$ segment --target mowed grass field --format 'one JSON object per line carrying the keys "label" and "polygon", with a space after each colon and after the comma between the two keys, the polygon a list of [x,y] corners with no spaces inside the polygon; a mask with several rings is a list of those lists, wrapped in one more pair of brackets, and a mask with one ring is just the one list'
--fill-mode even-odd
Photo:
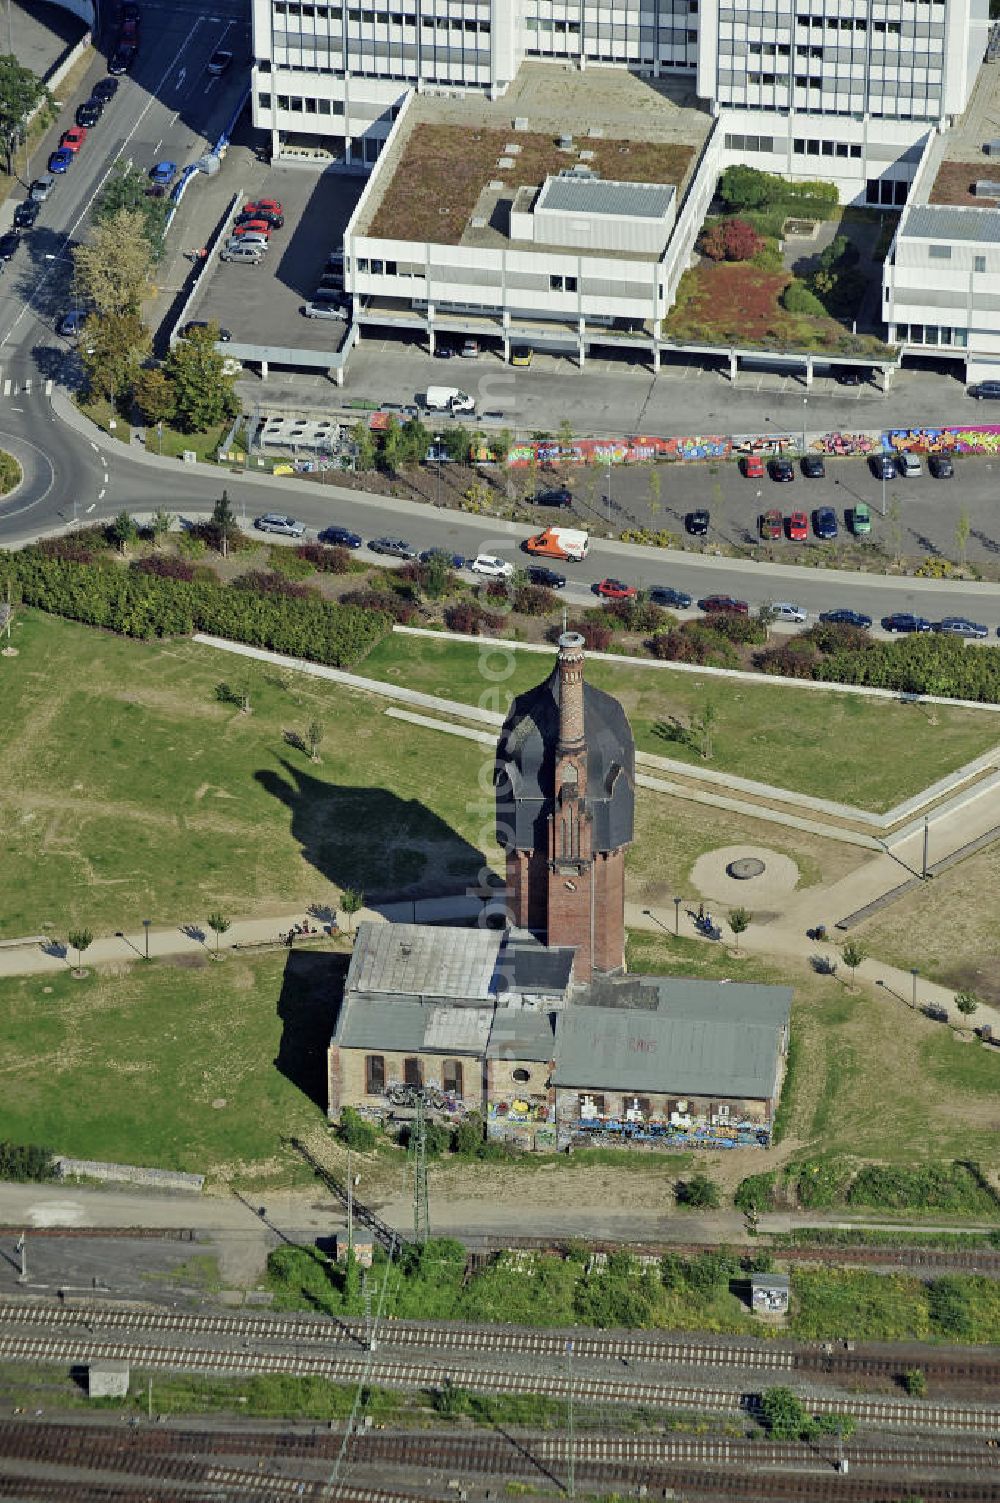
{"label": "mowed grass field", "polygon": [[[1000,742],[1000,716],[987,710],[926,706],[847,693],[783,685],[767,679],[751,683],[659,667],[639,667],[591,659],[587,669],[588,680],[616,695],[626,708],[639,750],[702,765],[698,750],[662,734],[673,718],[686,726],[710,699],[717,711],[710,768],[878,812],[890,808]],[[509,696],[522,692],[546,674],[546,659],[538,653],[393,633],[375,648],[358,671],[441,696],[505,711]]]}

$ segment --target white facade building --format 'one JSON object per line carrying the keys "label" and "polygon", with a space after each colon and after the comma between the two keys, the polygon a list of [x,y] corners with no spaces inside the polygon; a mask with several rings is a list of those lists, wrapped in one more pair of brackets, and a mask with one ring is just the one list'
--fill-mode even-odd
{"label": "white facade building", "polygon": [[712,113],[725,112],[726,162],[743,160],[767,170],[836,181],[846,201],[901,205],[928,130],[946,127],[966,106],[987,41],[989,0],[770,0],[752,9],[718,0],[624,0],[598,5],[585,0],[396,0],[391,9],[380,0],[253,0],[254,48],[253,114],[255,126],[272,132],[272,155],[286,142],[313,142],[366,167],[375,161],[406,91],[500,98],[526,58],[628,69],[649,78],[686,76]]}
{"label": "white facade building", "polygon": [[883,287],[883,314],[890,342],[896,342],[913,353],[950,355],[965,360],[967,380],[1000,377],[1000,248],[1000,209],[921,204],[909,208],[902,218],[885,265]]}

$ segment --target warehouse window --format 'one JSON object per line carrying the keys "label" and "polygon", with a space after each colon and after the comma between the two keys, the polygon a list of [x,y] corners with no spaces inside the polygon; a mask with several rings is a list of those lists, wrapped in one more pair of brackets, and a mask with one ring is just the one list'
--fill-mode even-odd
{"label": "warehouse window", "polygon": [[442,1085],[445,1092],[461,1097],[463,1093],[463,1067],[461,1061],[452,1059],[443,1061],[442,1072]]}
{"label": "warehouse window", "polygon": [[423,1069],[421,1059],[414,1057],[404,1058],[404,1081],[407,1086],[419,1089],[423,1087]]}
{"label": "warehouse window", "polygon": [[383,1055],[368,1055],[365,1060],[366,1082],[366,1094],[382,1094],[385,1087],[385,1061]]}

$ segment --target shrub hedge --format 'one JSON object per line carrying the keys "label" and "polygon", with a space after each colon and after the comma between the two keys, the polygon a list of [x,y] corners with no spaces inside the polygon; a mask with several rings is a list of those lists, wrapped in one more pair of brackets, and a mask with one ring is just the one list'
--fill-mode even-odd
{"label": "shrub hedge", "polygon": [[39,548],[31,547],[17,553],[0,553],[0,582],[10,582],[15,598],[39,609],[124,635],[146,640],[202,632],[338,667],[351,667],[388,632],[391,620],[381,597],[375,609],[332,604],[320,599],[268,598],[248,589],[235,589],[204,580],[187,581],[71,559],[47,557]]}

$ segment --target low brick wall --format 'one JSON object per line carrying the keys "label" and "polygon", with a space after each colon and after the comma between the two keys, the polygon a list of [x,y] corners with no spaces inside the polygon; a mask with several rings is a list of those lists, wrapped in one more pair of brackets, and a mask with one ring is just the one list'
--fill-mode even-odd
{"label": "low brick wall", "polygon": [[203,1175],[99,1161],[81,1160],[60,1156],[55,1159],[55,1166],[59,1179],[82,1177],[99,1181],[128,1183],[151,1188],[201,1192],[205,1179]]}

